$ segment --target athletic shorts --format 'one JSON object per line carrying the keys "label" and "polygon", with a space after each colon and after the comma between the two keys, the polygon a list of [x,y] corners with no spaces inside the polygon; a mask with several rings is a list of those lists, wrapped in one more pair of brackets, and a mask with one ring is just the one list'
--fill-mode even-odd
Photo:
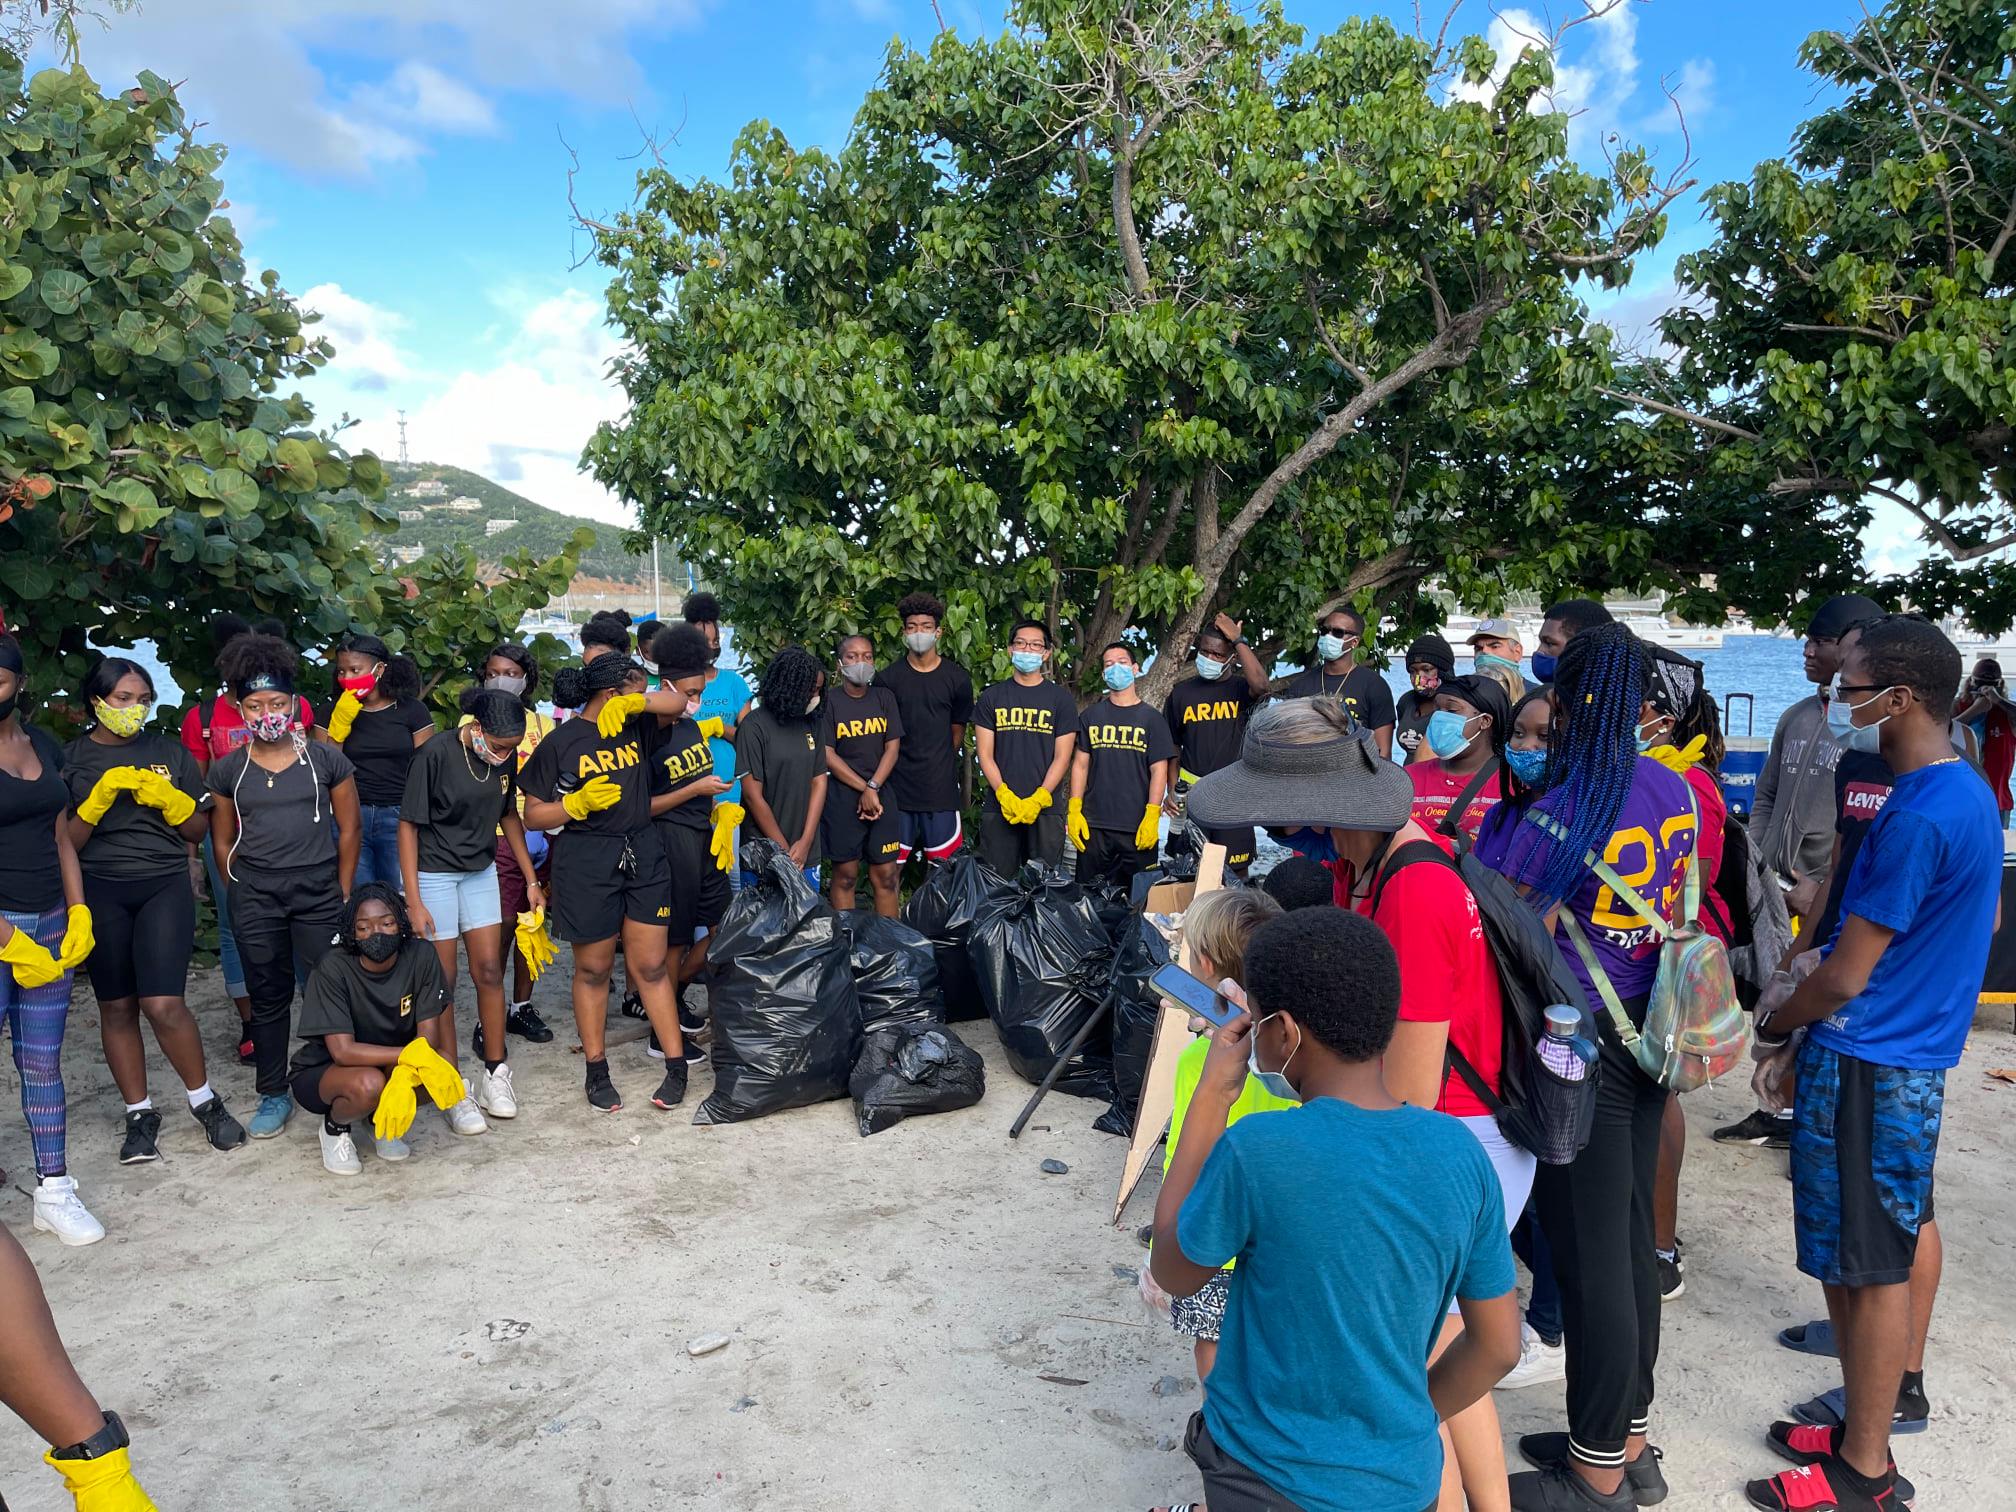
{"label": "athletic shorts", "polygon": [[497,866],[493,863],[474,873],[419,871],[418,876],[419,900],[431,915],[435,926],[429,938],[437,942],[455,940],[463,933],[500,924],[503,918]]}
{"label": "athletic shorts", "polygon": [[156,877],[119,879],[83,874],[83,899],[91,911],[95,944],[88,962],[94,994],[101,1002],[140,998],[182,998],[185,994],[195,930],[195,899],[186,868]]}
{"label": "athletic shorts", "polygon": [[568,831],[554,840],[548,923],[551,935],[570,944],[590,943],[617,937],[625,921],[668,927],[671,915],[670,885],[665,850],[656,825],[650,824],[627,836]]}
{"label": "athletic shorts", "polygon": [[1256,835],[1252,826],[1239,829],[1204,830],[1206,842],[1223,845],[1226,849],[1226,868],[1242,873],[1251,865],[1255,855]]}
{"label": "athletic shorts", "polygon": [[881,817],[870,822],[858,818],[853,790],[836,783],[832,787],[821,821],[821,850],[827,858],[837,863],[859,860],[871,866],[900,860],[903,854],[900,839],[900,817],[897,811],[885,803]]}
{"label": "athletic shorts", "polygon": [[289,1083],[295,1102],[312,1115],[328,1115],[333,1104],[322,1096],[320,1085],[323,1075],[332,1068],[331,1062],[290,1072]]}
{"label": "athletic shorts", "polygon": [[1934,1165],[1943,1109],[1945,1071],[1894,1068],[1863,1061],[1819,1044],[1808,1034],[1798,1053],[1791,1159],[1798,1269],[1825,1284],[1854,1287],[1906,1282],[1914,1264],[1919,1228],[1931,1217]]}
{"label": "athletic shorts", "polygon": [[717,867],[710,850],[712,829],[660,822],[656,824],[667,857],[671,906],[670,943],[681,949],[693,939],[698,929],[712,929],[723,917],[731,895],[729,876]]}
{"label": "athletic shorts", "polygon": [[1187,1297],[1172,1298],[1171,1318],[1175,1332],[1188,1337],[1215,1342],[1219,1339],[1229,1297],[1229,1282],[1233,1272],[1228,1268],[1216,1272],[1199,1291]]}
{"label": "athletic shorts", "polygon": [[[495,856],[500,898],[500,911],[505,919],[515,922],[516,916],[529,910],[526,879],[518,867],[507,843],[500,837],[497,843]],[[532,854],[536,880],[542,888],[546,887],[551,875],[551,849],[549,845]]]}
{"label": "athletic shorts", "polygon": [[1184,1449],[1200,1472],[1207,1506],[1214,1512],[1303,1512],[1302,1508],[1274,1489],[1256,1471],[1229,1456],[1212,1437],[1201,1411],[1192,1414],[1184,1440]]}
{"label": "athletic shorts", "polygon": [[898,835],[901,859],[908,861],[911,854],[921,851],[928,860],[945,860],[959,849],[963,840],[961,813],[957,809],[941,811],[900,811]]}

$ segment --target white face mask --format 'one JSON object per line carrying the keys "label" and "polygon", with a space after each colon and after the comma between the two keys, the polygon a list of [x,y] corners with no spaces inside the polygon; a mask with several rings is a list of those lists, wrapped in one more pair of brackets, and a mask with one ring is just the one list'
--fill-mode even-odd
{"label": "white face mask", "polygon": [[1300,1047],[1299,1028],[1296,1049],[1290,1053],[1282,1068],[1274,1071],[1261,1069],[1257,1057],[1257,1050],[1260,1027],[1279,1014],[1270,1014],[1255,1023],[1249,1035],[1249,1073],[1269,1094],[1282,1099],[1299,1103],[1304,1099],[1285,1076],[1286,1065],[1291,1064]]}
{"label": "white face mask", "polygon": [[815,716],[819,713],[821,706],[821,698],[815,694],[809,701],[805,711],[808,718]]}

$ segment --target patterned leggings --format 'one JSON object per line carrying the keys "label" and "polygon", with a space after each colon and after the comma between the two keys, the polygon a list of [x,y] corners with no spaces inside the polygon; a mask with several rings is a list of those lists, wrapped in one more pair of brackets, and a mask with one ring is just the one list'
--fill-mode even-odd
{"label": "patterned leggings", "polygon": [[[19,986],[10,967],[0,966],[0,1003],[13,1043],[13,1060],[21,1079],[22,1107],[28,1123],[38,1176],[55,1175],[66,1169],[66,1102],[61,1070],[61,1050],[71,998],[73,973],[66,972],[59,980],[33,989]],[[57,954],[67,927],[67,910],[62,905],[41,914],[0,911],[0,918]]]}

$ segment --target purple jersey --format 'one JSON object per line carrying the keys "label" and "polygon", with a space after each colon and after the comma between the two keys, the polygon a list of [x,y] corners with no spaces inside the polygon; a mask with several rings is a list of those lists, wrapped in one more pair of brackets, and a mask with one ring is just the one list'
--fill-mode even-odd
{"label": "purple jersey", "polygon": [[[1669,920],[1679,915],[1688,865],[1695,851],[1696,825],[1686,780],[1653,760],[1638,758],[1632,784],[1601,855],[1622,880]],[[1616,994],[1626,1001],[1648,995],[1655,977],[1660,940],[1655,930],[1591,871],[1564,901],[1563,909],[1577,918]],[[1474,849],[1479,859],[1517,884],[1531,883],[1543,874],[1558,842],[1510,804],[1500,804],[1487,816]],[[1564,930],[1556,930],[1556,939],[1573,974],[1588,992],[1590,1004],[1600,1011],[1602,1004],[1579,954]],[[1558,819],[1566,819],[1565,795],[1558,789],[1541,797],[1533,807]]]}

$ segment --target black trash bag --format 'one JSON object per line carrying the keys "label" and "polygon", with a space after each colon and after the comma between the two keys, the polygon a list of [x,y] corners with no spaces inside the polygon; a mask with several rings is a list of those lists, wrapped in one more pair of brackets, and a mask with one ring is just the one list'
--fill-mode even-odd
{"label": "black trash bag", "polygon": [[710,940],[713,1090],[695,1114],[695,1124],[727,1124],[844,1096],[862,1030],[850,961],[850,942],[837,913],[815,893],[783,848],[760,838],[744,845],[741,863],[757,880],[736,893]]}
{"label": "black trash bag", "polygon": [[[1012,890],[984,902],[972,927],[968,947],[983,998],[1015,1072],[1029,1082],[1040,1082],[1089,1018],[1101,1014],[1107,1000],[1114,951],[1094,906],[1075,884],[1027,871]],[[1108,1099],[1112,1091],[1109,1025],[1101,1023],[1056,1081],[1056,1090],[1079,1096]]]}
{"label": "black trash bag", "polygon": [[1161,1014],[1161,995],[1150,986],[1150,977],[1171,960],[1168,944],[1158,929],[1145,918],[1136,917],[1121,941],[1113,963],[1112,1058],[1114,1089],[1111,1107],[1093,1123],[1096,1130],[1128,1137],[1132,1133],[1156,1028]]}
{"label": "black trash bag", "polygon": [[939,971],[934,946],[925,936],[900,920],[884,918],[870,910],[858,910],[842,918],[851,940],[851,966],[864,1034],[899,1025],[927,1026],[945,1023],[945,1006],[939,985]]}
{"label": "black trash bag", "polygon": [[867,1035],[848,1084],[863,1137],[884,1131],[910,1116],[953,1111],[979,1103],[985,1091],[985,1073],[981,1056],[945,1026],[908,1024],[883,1028]]}
{"label": "black trash bag", "polygon": [[947,1021],[958,1022],[986,1018],[986,1011],[966,948],[971,927],[981,903],[1007,890],[1011,884],[987,867],[975,853],[962,851],[947,861],[932,863],[925,879],[906,903],[902,919],[932,943],[938,961],[940,990]]}

